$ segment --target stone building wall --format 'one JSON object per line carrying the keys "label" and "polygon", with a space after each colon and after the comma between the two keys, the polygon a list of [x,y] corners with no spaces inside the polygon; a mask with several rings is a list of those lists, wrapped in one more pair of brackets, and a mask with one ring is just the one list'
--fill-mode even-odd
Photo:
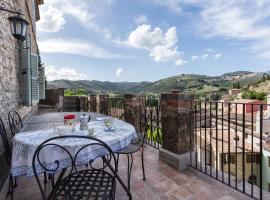
{"label": "stone building wall", "polygon": [[[7,17],[15,15],[7,12],[1,11],[0,12],[0,71],[0,117],[4,120],[6,120],[6,116],[9,111],[14,109],[18,111],[22,114],[25,114],[25,111],[30,109],[24,108],[20,105],[20,97],[19,93],[20,89],[19,64],[19,53],[17,40],[13,37],[10,31],[10,25]],[[31,36],[31,52],[38,54],[38,49],[36,39],[35,27],[32,15],[33,11],[32,0],[9,0],[5,1],[12,5],[16,8],[20,8],[23,14],[23,18],[29,21],[28,32]],[[24,112],[20,112],[21,108]]]}
{"label": "stone building wall", "polygon": [[[8,17],[16,15],[11,13],[3,11],[0,11],[0,116],[7,128],[7,115],[9,111],[13,110],[17,110],[24,119],[28,114],[33,112],[33,107],[26,107],[21,105],[20,94],[20,79],[19,68],[20,70],[19,61],[19,46],[17,41],[11,33],[10,29],[10,25]],[[36,54],[38,53],[38,49],[36,39],[35,27],[34,22],[35,17],[32,16],[33,11],[32,0],[4,0],[8,3],[18,9],[19,8],[24,15],[22,17],[29,22],[28,33],[31,37],[31,51]],[[2,167],[2,162],[3,150],[1,140],[0,143],[0,163]],[[2,174],[0,169],[0,189],[1,187],[1,174]],[[41,3],[41,0],[34,0],[37,2]]]}

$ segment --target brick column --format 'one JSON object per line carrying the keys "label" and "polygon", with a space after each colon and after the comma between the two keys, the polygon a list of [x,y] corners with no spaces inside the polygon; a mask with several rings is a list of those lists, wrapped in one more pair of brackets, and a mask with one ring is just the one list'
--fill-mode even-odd
{"label": "brick column", "polygon": [[103,94],[104,95],[99,95],[99,113],[106,115],[110,114],[109,113],[109,95]]}
{"label": "brick column", "polygon": [[125,121],[131,124],[135,127],[137,131],[140,131],[140,113],[143,111],[145,102],[145,97],[144,95],[132,94],[125,94],[124,97],[124,117]]}
{"label": "brick column", "polygon": [[88,97],[82,96],[79,97],[80,101],[80,112],[88,112]]}
{"label": "brick column", "polygon": [[191,145],[193,145],[194,131],[194,121],[193,114],[194,100],[192,96],[186,94],[178,93],[170,93],[166,94],[161,94],[161,112],[162,134],[162,139],[163,143],[162,148],[159,155],[160,159],[180,170],[185,169],[188,165],[190,161],[190,155]]}
{"label": "brick column", "polygon": [[97,112],[97,100],[96,95],[90,95],[89,100],[90,108],[90,112]]}

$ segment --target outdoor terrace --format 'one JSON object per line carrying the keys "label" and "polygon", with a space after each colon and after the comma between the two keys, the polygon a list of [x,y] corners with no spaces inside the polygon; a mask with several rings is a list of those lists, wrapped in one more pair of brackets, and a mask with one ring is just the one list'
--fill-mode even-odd
{"label": "outdoor terrace", "polygon": [[[175,98],[176,94],[167,94],[168,98],[163,99],[163,103],[169,103],[162,106],[162,99],[158,99],[145,102],[141,100],[142,96],[131,95],[127,95],[126,98],[113,98],[106,96],[97,97],[95,94],[88,97],[63,97],[63,105],[53,111],[44,109],[39,110],[38,115],[31,118],[24,131],[53,128],[62,124],[63,116],[68,113],[79,112],[76,116],[80,116],[85,112],[92,113],[94,118],[100,115],[95,113],[101,113],[125,120],[141,130],[141,125],[142,121],[141,116],[143,114],[145,118],[145,131],[147,136],[145,142],[145,169],[146,181],[142,180],[141,158],[140,153],[135,153],[131,177],[131,191],[133,199],[244,199],[269,199],[269,194],[266,189],[262,190],[262,171],[260,167],[263,165],[259,155],[256,160],[252,157],[248,162],[247,152],[255,153],[262,156],[262,129],[259,134],[260,138],[253,141],[249,141],[255,134],[255,129],[251,129],[251,134],[246,138],[245,128],[240,129],[236,122],[237,129],[227,126],[232,122],[228,114],[226,118],[229,123],[225,124],[223,118],[218,118],[218,107],[209,106],[201,107],[195,106],[194,111],[191,106],[193,101]],[[18,182],[18,186],[14,191],[14,199],[41,199],[40,191],[34,178],[19,177]],[[173,147],[180,145],[188,158],[182,162],[188,165],[182,170],[171,163],[163,160],[161,153],[166,145],[166,150],[179,151]],[[126,156],[121,156],[119,163],[119,175],[127,184],[127,161]],[[118,183],[116,195],[116,199],[128,199],[126,193]],[[236,166],[232,166],[233,162],[230,158],[230,156],[239,153],[239,159],[236,158]],[[6,199],[5,195],[8,186],[7,182],[1,193],[0,199]],[[223,160],[222,154],[228,154],[228,160]],[[162,118],[164,113],[173,118]],[[238,135],[238,143],[237,147],[234,138]],[[242,124],[245,124],[245,118],[242,118]],[[227,113],[222,108],[221,113]],[[182,107],[178,113],[178,106]],[[175,116],[179,117],[174,122]],[[170,95],[174,98],[169,100]],[[199,115],[204,112],[204,116]],[[261,123],[263,118],[259,118]],[[143,113],[137,112],[143,110]],[[210,116],[209,120],[206,116]],[[43,123],[47,121],[51,123]],[[246,168],[250,166],[252,169]],[[263,113],[261,108],[260,113]],[[175,115],[177,112],[179,116]]]}
{"label": "outdoor terrace", "polygon": [[[245,195],[219,182],[196,170],[190,168],[186,171],[180,172],[171,167],[159,160],[158,155],[158,150],[150,146],[146,146],[145,151],[146,182],[142,180],[141,159],[139,154],[134,155],[134,164],[131,179],[131,190],[133,199],[144,200],[160,200],[201,200],[245,200],[252,199]],[[14,200],[42,200],[35,178],[30,178],[20,177],[18,180],[18,186],[14,191]],[[119,168],[119,175],[126,181],[126,171],[127,161],[126,157],[120,157]],[[116,199],[128,199],[124,191],[118,183]],[[0,199],[10,199],[10,197],[6,197],[6,195],[8,184],[6,184],[0,194]]]}

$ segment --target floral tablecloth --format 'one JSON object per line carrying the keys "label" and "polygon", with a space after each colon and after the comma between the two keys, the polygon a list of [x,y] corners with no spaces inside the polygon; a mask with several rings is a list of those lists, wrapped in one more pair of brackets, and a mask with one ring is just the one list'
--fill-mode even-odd
{"label": "floral tablecloth", "polygon": [[[13,140],[13,147],[11,169],[11,173],[13,177],[20,176],[33,176],[32,159],[35,151],[40,144],[46,140],[53,137],[59,136],[54,129],[47,129],[45,130],[41,130],[30,132],[23,132],[16,134]],[[91,121],[88,126],[95,130],[96,135],[95,137],[105,142],[114,151],[119,151],[127,147],[137,136],[135,128],[132,125],[118,119],[114,119],[113,124],[114,130],[110,132],[105,131],[104,121]],[[48,150],[41,153],[42,160],[46,163],[42,163],[47,166],[55,165],[55,160],[60,160],[65,161],[69,157],[59,149],[56,153],[54,148],[54,150]],[[78,149],[85,145],[85,140],[76,138],[70,138],[62,140],[62,145],[69,151],[75,154]],[[83,152],[85,153],[80,157],[78,157],[78,161],[82,163],[96,158],[98,150],[94,149],[87,148],[87,152]],[[75,135],[89,135],[88,131],[83,131],[79,130],[79,125],[76,125],[76,130],[71,134]],[[69,166],[71,162],[62,162],[59,169],[63,169]],[[36,166],[38,173],[43,173],[41,166]]]}

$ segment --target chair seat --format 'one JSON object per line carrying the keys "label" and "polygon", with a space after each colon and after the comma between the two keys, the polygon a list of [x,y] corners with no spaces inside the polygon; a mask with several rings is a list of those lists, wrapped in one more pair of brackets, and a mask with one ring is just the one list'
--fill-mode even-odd
{"label": "chair seat", "polygon": [[101,199],[109,199],[112,195],[115,188],[115,184],[113,176],[107,172],[102,170],[84,170],[72,174],[64,178],[56,188],[53,192],[52,199],[57,200],[68,199],[81,200],[96,199],[94,200]]}
{"label": "chair seat", "polygon": [[141,144],[141,142],[137,143],[133,143],[129,144],[126,148],[121,151],[117,151],[114,153],[123,154],[129,154],[134,153],[140,150]]}

